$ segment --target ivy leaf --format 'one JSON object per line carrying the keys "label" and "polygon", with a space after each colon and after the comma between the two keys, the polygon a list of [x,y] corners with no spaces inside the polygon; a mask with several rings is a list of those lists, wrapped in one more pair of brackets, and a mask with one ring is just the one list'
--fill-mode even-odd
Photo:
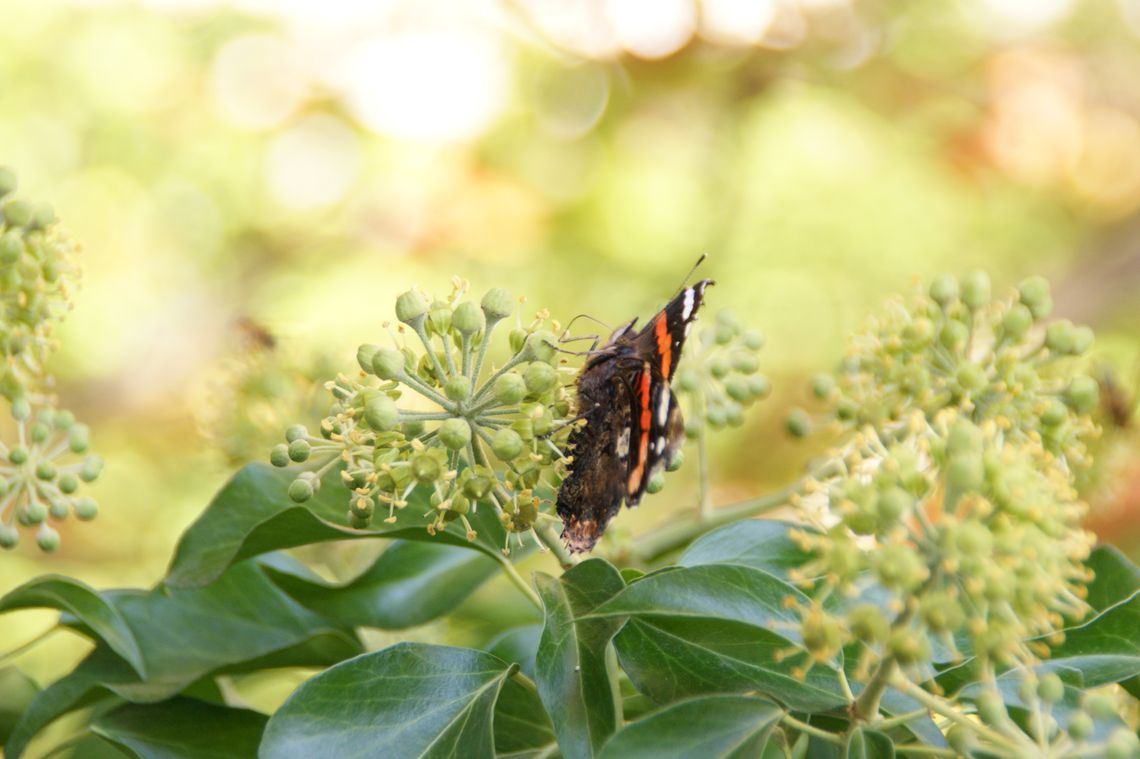
{"label": "ivy leaf", "polygon": [[698,694],[756,691],[791,708],[806,711],[822,711],[847,703],[834,670],[818,663],[801,681],[791,673],[797,664],[802,666],[804,656],[778,657],[791,647],[787,640],[766,629],[728,620],[646,616],[631,619],[613,640],[621,665],[637,689],[657,703],[667,703]]}
{"label": "ivy leaf", "polygon": [[855,729],[849,734],[846,746],[846,759],[893,759],[895,755],[894,745],[889,737],[878,731],[860,727]]}
{"label": "ivy leaf", "polygon": [[1140,569],[1115,547],[1108,545],[1100,545],[1095,548],[1086,563],[1095,573],[1095,579],[1089,584],[1087,602],[1096,611],[1102,611],[1126,599],[1140,589]]}
{"label": "ivy leaf", "polygon": [[494,753],[492,720],[497,696],[514,667],[487,653],[468,649],[412,643],[401,643],[378,652],[366,654],[334,666],[301,685],[269,721],[259,755],[264,759],[307,758],[317,756],[376,756],[391,759],[464,756],[489,757]]}
{"label": "ivy leaf", "polygon": [[155,704],[141,705],[129,704],[98,717],[90,726],[93,733],[143,759],[246,759],[255,755],[268,717],[253,711],[208,704],[188,698],[178,698]]}
{"label": "ivy leaf", "polygon": [[535,665],[538,647],[543,627],[540,623],[512,628],[503,632],[491,640],[483,649],[505,661],[519,664],[522,672],[533,680],[535,676]]}
{"label": "ivy leaf", "polygon": [[56,575],[46,575],[35,579],[13,590],[0,599],[0,612],[27,608],[46,607],[69,613],[133,667],[140,676],[145,676],[146,672],[140,648],[131,629],[121,613],[97,592],[85,584],[73,579]]}
{"label": "ivy leaf", "polygon": [[494,736],[495,754],[500,759],[507,757],[518,759],[540,755],[547,757],[558,747],[550,720],[532,683],[523,684],[518,678],[508,678],[504,683],[495,706],[494,719]]}
{"label": "ivy leaf", "polygon": [[545,609],[545,620],[536,658],[536,680],[541,699],[551,717],[561,750],[568,759],[592,758],[617,727],[618,714],[611,674],[606,659],[610,642],[624,620],[613,618],[581,619],[617,594],[625,587],[620,575],[613,566],[601,559],[589,559],[567,571],[559,579],[537,573],[535,581]]}
{"label": "ivy leaf", "polygon": [[386,629],[401,629],[423,624],[451,611],[499,569],[498,562],[483,553],[450,545],[397,540],[393,542],[368,569],[351,581],[339,585],[299,574],[284,568],[266,565],[266,572],[273,582],[297,602],[327,618],[349,627],[362,626]]}
{"label": "ivy leaf", "polygon": [[594,616],[679,616],[712,618],[736,621],[759,627],[777,630],[780,636],[794,642],[799,642],[799,616],[785,601],[790,596],[807,605],[807,597],[791,585],[762,570],[731,564],[715,564],[670,569],[648,575],[634,582],[594,611]]}
{"label": "ivy leaf", "polygon": [[60,715],[108,692],[133,702],[154,702],[167,699],[209,674],[282,666],[325,666],[361,652],[359,640],[293,601],[271,583],[259,566],[247,562],[234,567],[215,583],[201,589],[173,591],[162,588],[150,591],[108,592],[101,595],[123,616],[139,644],[148,678],[144,679],[121,657],[102,642],[70,673],[41,691],[23,714],[6,747],[7,759],[16,759],[34,734]]}
{"label": "ivy leaf", "polygon": [[712,564],[735,564],[762,570],[786,581],[788,570],[802,566],[810,557],[789,536],[789,531],[810,529],[803,526],[776,520],[746,519],[717,529],[703,535],[691,544],[677,560],[677,565],[688,567]]}
{"label": "ivy leaf", "polygon": [[429,508],[427,492],[418,489],[411,494],[408,505],[395,513],[396,522],[390,524],[377,517],[373,529],[357,530],[348,526],[346,517],[349,493],[341,483],[339,471],[334,469],[327,474],[313,498],[303,504],[294,503],[287,495],[288,486],[297,474],[293,471],[257,463],[244,466],[217,494],[204,512],[181,537],[165,582],[172,587],[195,587],[205,585],[218,577],[231,565],[245,558],[280,549],[326,541],[382,537],[412,539],[474,548],[494,557],[498,556],[505,537],[504,529],[491,508],[482,508],[468,517],[478,534],[477,540],[469,542],[461,525],[456,521],[434,536],[428,535],[423,515]]}
{"label": "ivy leaf", "polygon": [[690,757],[705,759],[748,759],[759,756],[773,727],[779,722],[784,712],[780,707],[762,698],[732,695],[710,695],[676,703],[626,726],[606,743],[600,755],[605,759],[686,759]]}
{"label": "ivy leaf", "polygon": [[39,690],[34,681],[18,669],[12,666],[0,667],[0,692],[4,696],[0,701],[0,747],[4,746],[20,716],[27,708],[36,696]]}

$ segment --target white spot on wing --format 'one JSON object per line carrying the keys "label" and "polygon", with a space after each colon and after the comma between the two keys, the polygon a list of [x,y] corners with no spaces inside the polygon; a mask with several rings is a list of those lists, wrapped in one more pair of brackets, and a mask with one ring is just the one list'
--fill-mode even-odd
{"label": "white spot on wing", "polygon": [[626,427],[622,432],[617,442],[616,448],[616,452],[619,458],[627,458],[629,451],[630,428]]}
{"label": "white spot on wing", "polygon": [[692,314],[695,300],[695,295],[694,288],[687,288],[684,293],[684,297],[682,315],[682,320],[687,321]]}
{"label": "white spot on wing", "polygon": [[659,395],[657,413],[657,420],[659,425],[665,425],[668,419],[670,395],[666,385],[662,385],[661,391]]}
{"label": "white spot on wing", "polygon": [[662,452],[664,449],[666,440],[664,436],[661,436],[656,439],[655,444],[655,448],[658,453]]}

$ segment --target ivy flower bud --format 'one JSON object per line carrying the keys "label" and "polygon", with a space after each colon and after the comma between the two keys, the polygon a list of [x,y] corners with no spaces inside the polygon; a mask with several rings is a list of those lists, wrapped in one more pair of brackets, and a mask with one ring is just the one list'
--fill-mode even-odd
{"label": "ivy flower bud", "polygon": [[14,200],[8,202],[3,208],[3,215],[7,224],[12,227],[23,227],[27,226],[31,223],[34,211],[31,205],[25,201],[19,200]]}
{"label": "ivy flower bud", "polygon": [[1073,377],[1064,392],[1064,402],[1077,413],[1087,414],[1095,408],[1099,398],[1099,384],[1093,379],[1084,374]]}
{"label": "ivy flower bud", "polygon": [[956,279],[949,275],[940,275],[933,280],[929,289],[930,298],[944,308],[949,304],[958,298],[959,290],[958,283]]}
{"label": "ivy flower bud", "polygon": [[42,525],[37,532],[36,541],[39,548],[45,552],[53,552],[58,549],[60,542],[60,537],[58,532],[52,528],[46,525]]}
{"label": "ivy flower bud", "polygon": [[297,439],[288,445],[288,457],[291,461],[299,463],[305,461],[309,458],[311,451],[311,447],[309,443],[302,439]]}
{"label": "ivy flower bud", "polygon": [[884,642],[887,638],[889,632],[890,624],[878,607],[872,604],[862,604],[852,609],[847,616],[847,624],[852,634],[856,639],[872,645]]}
{"label": "ivy flower bud", "polygon": [[375,372],[372,363],[375,354],[379,347],[373,344],[363,344],[358,347],[356,354],[356,358],[361,370],[368,374],[374,374]]}
{"label": "ivy flower bud", "polygon": [[510,294],[503,288],[493,288],[486,293],[481,301],[481,307],[488,322],[500,321],[510,316],[513,309],[513,300]]}
{"label": "ivy flower bud", "polygon": [[12,192],[17,188],[18,184],[17,178],[14,172],[9,168],[4,166],[0,166],[0,199]]}
{"label": "ivy flower bud", "polygon": [[493,392],[496,400],[503,405],[513,405],[522,401],[527,392],[527,385],[523,377],[515,372],[506,372],[496,379],[493,388]]}
{"label": "ivy flower bud", "polygon": [[98,512],[97,502],[93,499],[89,497],[83,497],[73,501],[73,509],[77,518],[83,521],[89,521],[95,518]]}
{"label": "ivy flower bud", "polygon": [[411,461],[411,470],[416,480],[422,484],[429,484],[435,482],[441,477],[443,472],[441,463],[434,457],[427,453],[421,453],[413,457]]}
{"label": "ivy flower bud", "polygon": [[1020,340],[1026,335],[1033,323],[1033,315],[1028,307],[1020,303],[1012,305],[1002,318],[1002,330],[1004,335],[1013,340]]}
{"label": "ivy flower bud", "polygon": [[456,307],[452,318],[452,323],[456,330],[467,339],[480,332],[485,328],[486,322],[484,311],[470,302],[465,301]]}
{"label": "ivy flower bud", "polygon": [[557,337],[547,330],[539,330],[527,336],[522,353],[530,361],[550,362],[556,355]]}
{"label": "ivy flower bud", "polygon": [[905,666],[922,663],[929,660],[931,653],[929,640],[925,635],[909,628],[902,628],[891,631],[886,644],[887,649],[899,664]]}
{"label": "ivy flower bud", "polygon": [[828,398],[835,389],[835,380],[831,375],[825,374],[820,374],[813,379],[812,386],[812,392],[817,398],[824,400]]}
{"label": "ivy flower bud", "polygon": [[557,372],[553,366],[543,362],[534,362],[529,365],[523,375],[525,384],[530,393],[537,395],[543,393],[556,385],[558,381]]}
{"label": "ivy flower bud", "polygon": [[451,418],[443,422],[440,426],[438,435],[441,442],[451,450],[459,450],[463,448],[471,441],[472,435],[471,427],[465,418]]}
{"label": "ivy flower bud", "polygon": [[807,436],[811,432],[812,426],[810,418],[806,412],[801,409],[795,409],[788,414],[785,424],[787,432],[793,437],[800,438]]}
{"label": "ivy flower bud", "polygon": [[459,401],[466,400],[471,395],[471,383],[469,379],[462,375],[457,375],[450,378],[446,383],[444,387],[444,392],[447,397],[454,401]]}
{"label": "ivy flower bud", "polygon": [[387,431],[395,429],[399,423],[399,413],[395,402],[388,396],[382,393],[378,393],[367,401],[364,410],[364,419],[371,428],[376,431]]}
{"label": "ivy flower bud", "polygon": [[273,466],[278,467],[287,467],[290,461],[289,452],[289,445],[282,443],[274,446],[270,452],[270,461]]}
{"label": "ivy flower bud", "polygon": [[1050,704],[1059,703],[1064,694],[1064,685],[1059,676],[1055,673],[1048,673],[1043,675],[1037,686],[1037,696],[1045,703]]}
{"label": "ivy flower bud", "polygon": [[436,301],[432,303],[428,313],[427,322],[428,331],[433,334],[440,335],[445,335],[450,331],[452,322],[452,311],[450,307],[446,302],[440,301]]}
{"label": "ivy flower bud", "polygon": [[1093,735],[1095,727],[1092,718],[1085,712],[1077,712],[1070,717],[1068,728],[1068,733],[1074,740],[1081,741],[1086,740]]}
{"label": "ivy flower bud", "polygon": [[18,466],[23,465],[28,459],[28,452],[27,448],[21,445],[15,445],[9,452],[9,456],[8,457],[11,464]]}
{"label": "ivy flower bud", "polygon": [[1035,318],[1040,319],[1047,317],[1052,309],[1052,300],[1048,281],[1042,276],[1033,276],[1023,281],[1018,288],[1020,300],[1027,306]]}
{"label": "ivy flower bud", "polygon": [[285,436],[286,441],[290,443],[308,436],[308,429],[303,425],[298,424],[290,426],[286,431]]}
{"label": "ivy flower bud", "polygon": [[492,443],[492,450],[499,459],[503,461],[512,461],[517,458],[522,453],[524,445],[522,438],[514,429],[506,428],[498,431],[493,438]]}
{"label": "ivy flower bud", "polygon": [[406,324],[413,326],[421,320],[428,310],[429,305],[420,293],[415,290],[409,290],[398,296],[395,308],[397,319]]}
{"label": "ivy flower bud", "polygon": [[372,354],[371,365],[372,373],[384,380],[394,380],[403,375],[405,368],[405,355],[397,350],[389,348],[379,348]]}
{"label": "ivy flower bud", "polygon": [[298,478],[291,483],[288,489],[288,495],[291,500],[297,503],[302,503],[311,499],[314,493],[314,488],[312,484],[308,479],[302,478]]}
{"label": "ivy flower bud", "polygon": [[979,270],[970,273],[963,277],[961,284],[961,298],[964,304],[973,311],[977,310],[988,304],[991,298],[991,282],[987,273]]}
{"label": "ivy flower bud", "polygon": [[1046,330],[1045,344],[1048,349],[1061,354],[1073,354],[1076,342],[1075,329],[1071,321],[1062,319],[1050,324]]}
{"label": "ivy flower bud", "polygon": [[0,524],[0,548],[5,549],[12,549],[19,543],[19,531],[14,527],[8,525]]}

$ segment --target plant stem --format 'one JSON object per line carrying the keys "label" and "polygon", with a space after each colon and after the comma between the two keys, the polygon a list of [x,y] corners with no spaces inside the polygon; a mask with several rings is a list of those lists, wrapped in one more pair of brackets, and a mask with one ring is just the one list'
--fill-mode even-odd
{"label": "plant stem", "polygon": [[808,734],[834,744],[842,745],[842,738],[835,734],[801,721],[793,717],[789,714],[785,714],[782,720],[782,722],[800,732]]}
{"label": "plant stem", "polygon": [[883,730],[895,727],[895,726],[904,725],[914,719],[929,715],[929,710],[924,708],[885,719],[875,722],[872,726],[877,730]]}
{"label": "plant stem", "polygon": [[510,560],[506,557],[500,554],[498,558],[507,576],[516,586],[540,612],[543,610],[543,605],[541,600],[537,593],[525,580],[518,572]]}
{"label": "plant stem", "polygon": [[899,753],[904,753],[944,757],[956,757],[960,755],[952,749],[914,744],[912,745],[895,745],[894,750]]}
{"label": "plant stem", "polygon": [[540,526],[536,524],[534,529],[539,539],[552,553],[560,563],[561,567],[565,570],[571,568],[577,563],[575,558],[568,552],[560,537],[554,533],[553,527],[549,524],[545,524]]}
{"label": "plant stem", "polygon": [[893,657],[888,655],[879,662],[875,672],[867,685],[852,705],[851,710],[854,722],[871,723],[877,718],[881,698],[898,668]]}
{"label": "plant stem", "polygon": [[[445,384],[449,375],[445,372],[436,355],[434,349],[426,332],[423,319],[419,319],[415,324],[411,325],[423,344],[427,354],[436,372],[441,384]],[[444,345],[445,351],[447,346],[445,341]]]}
{"label": "plant stem", "polygon": [[488,319],[486,324],[475,360],[473,369],[470,375],[473,387],[476,384],[480,375],[491,334],[495,327],[501,320],[497,319],[493,320]]}
{"label": "plant stem", "polygon": [[952,703],[930,693],[901,674],[897,672],[891,683],[893,687],[918,701],[932,711],[964,727],[989,741],[995,745],[1015,754],[1023,747],[980,721],[972,720],[956,708]]}

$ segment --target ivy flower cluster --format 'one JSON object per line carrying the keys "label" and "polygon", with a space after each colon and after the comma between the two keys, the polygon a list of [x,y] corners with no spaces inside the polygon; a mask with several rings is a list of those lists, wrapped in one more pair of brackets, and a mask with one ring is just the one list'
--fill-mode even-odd
{"label": "ivy flower cluster", "polygon": [[705,424],[717,430],[727,425],[738,426],[743,423],[745,409],[757,400],[767,397],[771,388],[769,380],[759,372],[759,352],[764,344],[764,338],[758,331],[745,328],[730,310],[721,310],[716,314],[714,326],[702,329],[696,339],[686,346],[686,365],[679,369],[674,385],[675,390],[686,400],[686,435],[695,439]]}
{"label": "ivy flower cluster", "polygon": [[428,490],[431,509],[425,516],[427,531],[434,532],[459,519],[470,541],[477,535],[467,515],[480,507],[493,508],[509,534],[533,533],[537,522],[549,518],[550,497],[565,471],[564,447],[572,417],[573,391],[558,365],[558,325],[542,310],[526,325],[518,316],[506,336],[512,355],[487,377],[483,371],[494,332],[514,313],[514,300],[500,287],[487,292],[478,304],[465,299],[468,283],[455,279],[450,297],[440,300],[414,289],[399,295],[395,309],[398,326],[388,326],[391,345],[364,344],[356,352],[360,371],[353,377],[342,374],[327,384],[334,403],[314,434],[300,424],[287,429],[285,441],[272,449],[270,459],[276,466],[303,465],[288,491],[294,502],[306,502],[321,485],[323,474],[339,466],[346,491],[349,524],[365,529],[377,514],[391,523],[417,488]]}
{"label": "ivy flower cluster", "polygon": [[[1033,277],[1003,299],[992,300],[987,276],[977,272],[961,279],[940,277],[910,302],[894,301],[856,340],[839,373],[815,378],[811,390],[827,406],[824,415],[845,432],[822,468],[829,476],[811,479],[799,501],[807,524],[794,538],[812,558],[792,574],[812,600],[797,604],[808,665],[830,660],[850,643],[861,642],[862,657],[854,676],[869,683],[858,701],[872,718],[885,685],[933,683],[933,663],[958,662],[971,655],[991,687],[983,699],[1003,704],[996,692],[996,675],[1012,669],[1031,679],[1033,669],[1063,637],[1063,627],[1087,614],[1086,585],[1092,578],[1085,564],[1096,538],[1080,527],[1086,508],[1075,488],[1077,474],[1089,463],[1087,445],[1100,432],[1090,416],[1098,401],[1098,384],[1082,372],[1081,357],[1094,342],[1091,331],[1062,320],[1046,322],[1052,302],[1045,281]],[[963,739],[986,739],[996,755],[1009,755],[1010,746],[1031,750],[1084,738],[1044,722],[1022,730],[1004,713],[987,720]],[[807,432],[806,414],[789,421],[794,432]]]}
{"label": "ivy flower cluster", "polygon": [[16,440],[0,442],[0,548],[14,548],[21,537],[20,527],[35,528],[37,545],[44,551],[56,550],[61,538],[48,520],[64,520],[70,513],[86,521],[98,513],[95,501],[78,493],[82,483],[94,481],[103,466],[100,458],[88,453],[89,431],[71,412],[56,408],[46,364],[55,347],[51,331],[69,310],[79,274],[75,261],[77,247],[58,229],[52,208],[13,197],[17,179],[11,171],[0,166],[0,349],[3,359],[0,393],[11,402],[11,415],[15,423]]}

